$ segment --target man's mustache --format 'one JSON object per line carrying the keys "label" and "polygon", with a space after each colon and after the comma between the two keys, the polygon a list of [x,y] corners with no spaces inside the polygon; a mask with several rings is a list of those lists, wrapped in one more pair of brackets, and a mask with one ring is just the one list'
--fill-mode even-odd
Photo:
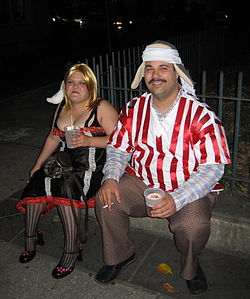
{"label": "man's mustache", "polygon": [[154,78],[150,80],[149,83],[150,84],[153,82],[157,81],[158,83],[159,81],[162,82],[166,83],[167,81],[163,79],[159,78]]}

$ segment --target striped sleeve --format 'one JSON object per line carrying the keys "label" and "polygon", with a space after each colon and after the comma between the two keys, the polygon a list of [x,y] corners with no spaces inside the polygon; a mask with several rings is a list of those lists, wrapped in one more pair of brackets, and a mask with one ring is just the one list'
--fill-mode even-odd
{"label": "striped sleeve", "polygon": [[191,176],[184,184],[174,191],[169,193],[174,199],[176,206],[176,210],[178,211],[185,206],[190,203],[201,198],[206,196],[213,188],[216,183],[220,180],[224,172],[224,164],[216,164],[212,165],[202,165],[198,166],[197,171],[192,174]]}
{"label": "striped sleeve", "polygon": [[131,158],[131,154],[120,150],[113,147],[109,145],[108,144],[106,149],[107,153],[107,156],[105,165],[103,171],[104,175],[103,180],[104,181],[107,179],[113,179],[118,182],[120,178],[124,172],[128,162]]}
{"label": "striped sleeve", "polygon": [[195,156],[199,164],[217,164],[219,163],[228,164],[231,162],[225,133],[224,129],[220,121],[214,113],[208,109],[204,107],[200,106],[196,111],[193,119],[192,128],[192,138]]}

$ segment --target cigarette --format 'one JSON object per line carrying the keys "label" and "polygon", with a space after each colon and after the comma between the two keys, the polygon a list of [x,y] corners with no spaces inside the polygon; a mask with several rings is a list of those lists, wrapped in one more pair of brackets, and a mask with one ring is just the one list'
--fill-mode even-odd
{"label": "cigarette", "polygon": [[[104,207],[103,205],[103,209],[107,208],[108,206],[109,205],[105,205]],[[111,205],[115,204],[113,203],[112,201]]]}

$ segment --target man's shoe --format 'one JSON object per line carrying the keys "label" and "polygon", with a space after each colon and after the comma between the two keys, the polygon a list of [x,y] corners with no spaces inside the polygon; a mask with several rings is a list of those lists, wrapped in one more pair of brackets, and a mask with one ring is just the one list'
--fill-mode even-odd
{"label": "man's shoe", "polygon": [[187,286],[189,290],[192,295],[198,295],[204,293],[208,288],[207,282],[204,274],[199,264],[198,265],[197,274],[194,278],[190,280],[186,280]]}
{"label": "man's shoe", "polygon": [[94,279],[95,279],[95,281],[102,283],[108,283],[115,279],[118,275],[121,270],[128,265],[134,261],[135,261],[136,257],[135,253],[133,253],[132,256],[122,262],[119,263],[114,265],[106,265],[102,267],[96,275]]}

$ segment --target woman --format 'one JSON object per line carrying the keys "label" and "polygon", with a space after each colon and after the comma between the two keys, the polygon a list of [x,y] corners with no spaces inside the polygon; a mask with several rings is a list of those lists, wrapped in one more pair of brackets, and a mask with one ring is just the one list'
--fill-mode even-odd
{"label": "woman", "polygon": [[[53,97],[51,102],[56,103],[61,102],[56,110],[51,132],[48,135],[33,168],[30,170],[30,180],[24,191],[20,200],[17,205],[17,209],[25,213],[25,249],[21,254],[19,260],[22,263],[30,262],[36,255],[36,244],[43,245],[44,243],[42,233],[37,227],[40,216],[46,215],[52,207],[57,206],[59,215],[63,226],[64,234],[64,251],[58,265],[53,270],[51,275],[55,278],[62,278],[69,274],[73,271],[76,259],[81,260],[81,253],[79,247],[77,233],[77,226],[75,222],[70,203],[64,183],[63,178],[57,178],[53,179],[45,175],[44,168],[44,163],[58,148],[61,144],[60,151],[65,151],[70,154],[73,167],[72,172],[76,175],[80,182],[84,193],[88,199],[94,196],[100,185],[103,176],[102,171],[106,157],[106,151],[105,149],[108,138],[115,126],[118,116],[117,111],[108,101],[99,99],[97,95],[97,81],[95,76],[91,69],[85,64],[75,64],[66,72],[60,91]],[[76,185],[74,182],[71,186],[71,191],[74,208],[79,222],[80,219],[80,210],[86,206]],[[81,127],[80,132],[71,141],[72,148],[66,147],[64,128],[68,125],[73,125]]]}

